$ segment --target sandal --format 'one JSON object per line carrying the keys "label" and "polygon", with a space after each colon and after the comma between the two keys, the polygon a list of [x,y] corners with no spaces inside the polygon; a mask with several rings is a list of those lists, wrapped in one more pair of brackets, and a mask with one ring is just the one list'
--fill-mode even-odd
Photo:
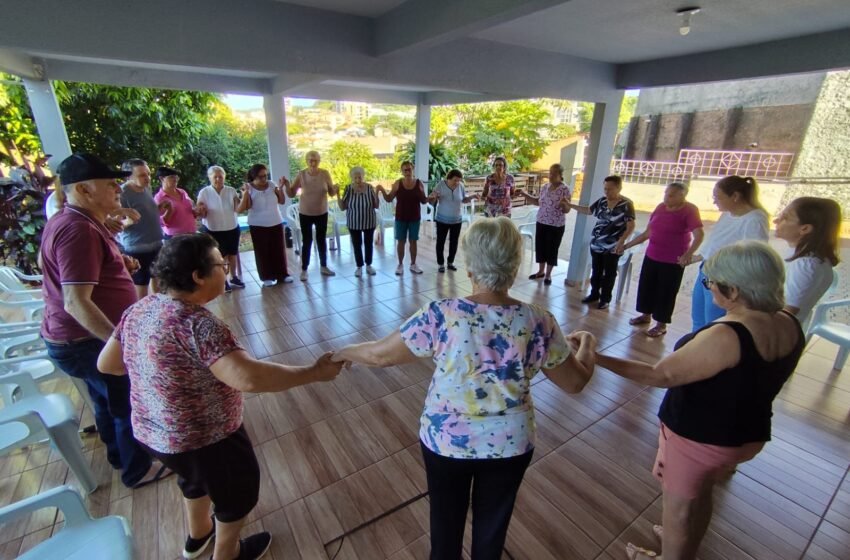
{"label": "sandal", "polygon": [[545,274],[545,273],[538,272],[533,274],[528,277],[530,281],[531,280],[536,280],[542,278],[544,278]]}
{"label": "sandal", "polygon": [[641,315],[642,316],[635,317],[629,320],[629,325],[635,326],[640,325],[647,324],[651,323],[651,318],[647,316]]}
{"label": "sandal", "polygon": [[139,489],[149,485],[157,482],[174,474],[174,472],[164,465],[161,465],[159,469],[152,478],[145,480],[144,478],[139,482],[132,486],[132,489]]}
{"label": "sandal", "polygon": [[655,552],[635,545],[631,543],[627,543],[626,548],[626,553],[629,560],[637,560],[652,559],[661,560],[661,557]]}
{"label": "sandal", "polygon": [[666,327],[656,325],[656,326],[652,328],[647,330],[645,334],[652,338],[656,338],[665,335],[667,331]]}

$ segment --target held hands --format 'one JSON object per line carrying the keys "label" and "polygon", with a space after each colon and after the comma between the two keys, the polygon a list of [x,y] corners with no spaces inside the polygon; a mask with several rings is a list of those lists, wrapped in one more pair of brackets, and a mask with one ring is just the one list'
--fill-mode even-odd
{"label": "held hands", "polygon": [[691,264],[693,261],[693,256],[690,252],[686,252],[677,259],[677,264],[684,268]]}
{"label": "held hands", "polygon": [[597,344],[597,339],[593,334],[587,331],[581,331],[577,330],[569,334],[566,338],[575,352],[585,349],[592,352],[595,352]]}
{"label": "held hands", "polygon": [[127,270],[131,275],[140,269],[140,264],[138,260],[134,258],[127,255],[122,255],[125,266]]}
{"label": "held hands", "polygon": [[627,249],[627,247],[625,243],[621,240],[620,239],[612,251],[614,254],[619,255],[623,255],[625,250]]}
{"label": "held hands", "polygon": [[279,178],[278,183],[278,188],[282,190],[283,189],[289,189],[290,187],[290,183],[288,179],[284,176],[283,176]]}
{"label": "held hands", "polygon": [[344,364],[343,362],[337,362],[333,360],[334,354],[331,352],[327,352],[320,357],[313,366],[314,371],[315,381],[331,381],[337,377],[341,370]]}

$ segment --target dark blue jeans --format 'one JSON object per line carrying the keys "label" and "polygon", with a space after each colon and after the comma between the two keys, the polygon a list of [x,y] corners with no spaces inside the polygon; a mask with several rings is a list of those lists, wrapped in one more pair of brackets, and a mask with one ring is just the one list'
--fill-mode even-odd
{"label": "dark blue jeans", "polygon": [[107,459],[113,467],[122,471],[121,479],[126,486],[132,487],[142,479],[150,468],[152,459],[134,438],[131,424],[129,400],[129,378],[125,376],[113,376],[100,373],[97,368],[97,359],[105,343],[97,339],[63,344],[56,344],[45,341],[49,356],[53,359],[64,372],[71,376],[84,380],[94,405],[95,422],[101,439],[107,448]]}

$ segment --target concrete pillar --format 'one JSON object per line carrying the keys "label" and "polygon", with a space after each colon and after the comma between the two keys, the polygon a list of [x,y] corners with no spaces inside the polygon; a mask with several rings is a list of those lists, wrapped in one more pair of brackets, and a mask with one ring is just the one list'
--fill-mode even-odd
{"label": "concrete pillar", "polygon": [[38,80],[24,78],[23,82],[28,96],[30,105],[45,154],[53,155],[48,162],[51,169],[55,170],[61,161],[70,156],[72,152],[60,109],[58,104],[52,84],[48,79]]}
{"label": "concrete pillar", "polygon": [[[616,98],[607,103],[596,103],[592,121],[581,194],[578,204],[586,207],[604,194],[602,181],[610,172],[610,166],[617,129],[622,97],[621,92]],[[589,246],[594,219],[591,215],[578,214],[572,241],[570,257],[566,283],[583,291],[585,281],[588,277],[590,263]]]}
{"label": "concrete pillar", "polygon": [[417,104],[416,123],[415,148],[415,175],[426,185],[426,195],[428,191],[429,158],[430,154],[430,128],[431,106],[425,104],[421,101]]}
{"label": "concrete pillar", "polygon": [[264,95],[264,107],[267,130],[267,138],[269,157],[270,175],[276,180],[283,175],[292,180],[289,176],[290,168],[284,100],[284,96],[277,94]]}

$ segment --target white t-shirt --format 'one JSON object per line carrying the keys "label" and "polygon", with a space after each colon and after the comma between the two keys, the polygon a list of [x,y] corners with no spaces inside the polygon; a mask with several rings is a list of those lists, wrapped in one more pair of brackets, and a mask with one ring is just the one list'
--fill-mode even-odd
{"label": "white t-shirt", "polygon": [[275,194],[273,185],[269,184],[269,186],[263,191],[258,190],[252,186],[249,187],[249,192],[251,199],[251,207],[248,214],[248,224],[252,226],[271,227],[281,225],[283,221],[281,215],[276,194]]}
{"label": "white t-shirt", "polygon": [[745,240],[768,241],[769,233],[768,216],[766,212],[760,209],[755,209],[741,216],[735,216],[727,212],[723,212],[717,223],[713,227],[705,243],[700,247],[699,252],[706,260],[723,247]]}
{"label": "white t-shirt", "polygon": [[197,200],[198,204],[204,203],[207,208],[207,216],[202,219],[202,223],[208,230],[218,232],[231,231],[237,227],[236,210],[236,204],[237,192],[235,188],[225,185],[219,194],[212,185],[204,187],[199,193]]}
{"label": "white t-shirt", "polygon": [[46,200],[45,205],[45,211],[46,219],[50,219],[53,215],[57,213],[60,209],[56,201],[56,194],[53,190]]}
{"label": "white t-shirt", "polygon": [[805,256],[786,263],[785,297],[786,305],[797,307],[799,311],[796,316],[803,326],[804,332],[807,327],[813,308],[829,289],[833,281],[834,274],[831,262],[812,256]]}

